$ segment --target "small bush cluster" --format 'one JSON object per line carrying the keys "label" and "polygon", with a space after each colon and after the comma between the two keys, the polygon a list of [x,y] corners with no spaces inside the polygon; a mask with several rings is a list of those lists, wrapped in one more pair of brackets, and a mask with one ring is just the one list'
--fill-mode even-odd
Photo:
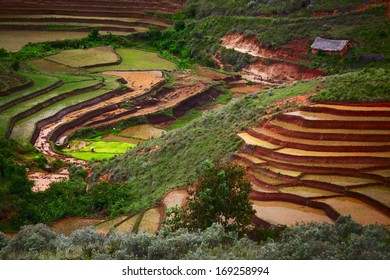
{"label": "small bush cluster", "polygon": [[155,260],[166,259],[263,259],[381,259],[389,259],[390,255],[389,243],[390,239],[390,231],[386,226],[376,225],[362,226],[354,222],[348,217],[340,217],[336,224],[300,224],[283,230],[280,236],[278,235],[272,239],[263,239],[261,243],[254,242],[246,237],[238,237],[237,233],[225,231],[222,226],[215,224],[202,231],[189,232],[183,228],[165,235],[150,235],[144,232],[137,234],[122,234],[114,233],[106,237],[92,228],[81,229],[74,232],[68,237],[54,232],[46,226],[41,224],[24,226],[18,234],[8,240],[0,232],[0,258],[5,259],[123,259],[140,260],[151,259]]}

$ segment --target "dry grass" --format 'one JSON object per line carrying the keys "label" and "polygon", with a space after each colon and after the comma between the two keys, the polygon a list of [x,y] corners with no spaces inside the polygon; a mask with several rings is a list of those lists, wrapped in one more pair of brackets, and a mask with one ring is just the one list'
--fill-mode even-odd
{"label": "dry grass", "polygon": [[369,187],[355,188],[351,191],[360,193],[372,198],[380,202],[389,207],[390,207],[390,188],[385,186],[371,186]]}

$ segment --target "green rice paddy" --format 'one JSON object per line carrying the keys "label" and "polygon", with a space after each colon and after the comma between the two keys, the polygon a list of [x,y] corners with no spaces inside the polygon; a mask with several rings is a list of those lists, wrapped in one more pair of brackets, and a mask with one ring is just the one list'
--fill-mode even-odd
{"label": "green rice paddy", "polygon": [[[67,154],[79,159],[86,160],[93,160],[91,159],[100,160],[107,159],[117,155],[120,155],[124,153],[129,149],[134,148],[136,144],[122,142],[110,141],[95,141],[91,140],[85,141],[76,140],[71,142],[70,149],[65,148],[61,151],[65,154]],[[93,147],[94,152],[90,151]]]}
{"label": "green rice paddy", "polygon": [[158,55],[156,52],[150,52],[141,50],[131,49],[117,49],[116,51],[121,58],[122,58],[122,62],[118,65],[91,68],[90,70],[96,72],[101,72],[113,70],[172,70],[176,69],[176,65],[174,63],[160,57]]}

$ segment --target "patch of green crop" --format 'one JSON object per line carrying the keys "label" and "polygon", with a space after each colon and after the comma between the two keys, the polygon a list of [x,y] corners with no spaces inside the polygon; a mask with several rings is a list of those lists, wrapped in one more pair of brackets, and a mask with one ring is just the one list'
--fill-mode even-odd
{"label": "patch of green crop", "polygon": [[160,58],[156,52],[152,52],[140,50],[132,49],[117,49],[116,51],[121,58],[122,58],[122,62],[118,65],[91,68],[91,71],[98,72],[113,70],[172,70],[176,69],[176,65],[166,59]]}
{"label": "patch of green crop", "polygon": [[[88,140],[87,144],[83,148],[79,148],[74,149],[73,146],[79,145],[80,141],[79,140],[75,141],[71,141],[71,149],[65,148],[61,151],[64,153],[73,156],[73,157],[85,160],[99,160],[108,159],[113,157],[117,155],[120,155],[124,153],[128,150],[133,148],[137,145],[135,144],[123,142],[109,141],[94,141]],[[91,150],[93,147],[93,153]]]}

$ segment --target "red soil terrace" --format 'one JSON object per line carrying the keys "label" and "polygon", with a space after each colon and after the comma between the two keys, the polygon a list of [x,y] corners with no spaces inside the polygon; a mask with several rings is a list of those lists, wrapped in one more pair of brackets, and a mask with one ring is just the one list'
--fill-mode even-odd
{"label": "red soil terrace", "polygon": [[[335,220],[339,215],[351,214],[352,218],[361,223],[379,223],[390,225],[390,206],[383,202],[377,201],[377,197],[390,195],[390,183],[386,170],[390,169],[390,111],[388,102],[368,105],[344,104],[317,104],[313,106],[306,106],[295,112],[281,114],[267,122],[251,128],[245,133],[238,134],[245,141],[245,145],[235,154],[234,161],[244,167],[252,183],[253,189],[251,196],[252,201],[274,201],[276,206],[282,201],[322,210],[331,220]],[[373,187],[378,193],[370,191],[357,193],[353,190]],[[265,216],[256,218],[270,223],[274,217],[270,217],[268,222]],[[365,214],[364,220],[357,211],[364,208]],[[310,190],[318,195],[306,196]],[[257,205],[257,209],[261,212],[261,206]],[[362,204],[361,208],[357,207],[357,203]],[[344,203],[339,203],[339,199],[343,199]],[[290,188],[292,193],[286,193]],[[318,218],[317,213],[313,218]]]}

